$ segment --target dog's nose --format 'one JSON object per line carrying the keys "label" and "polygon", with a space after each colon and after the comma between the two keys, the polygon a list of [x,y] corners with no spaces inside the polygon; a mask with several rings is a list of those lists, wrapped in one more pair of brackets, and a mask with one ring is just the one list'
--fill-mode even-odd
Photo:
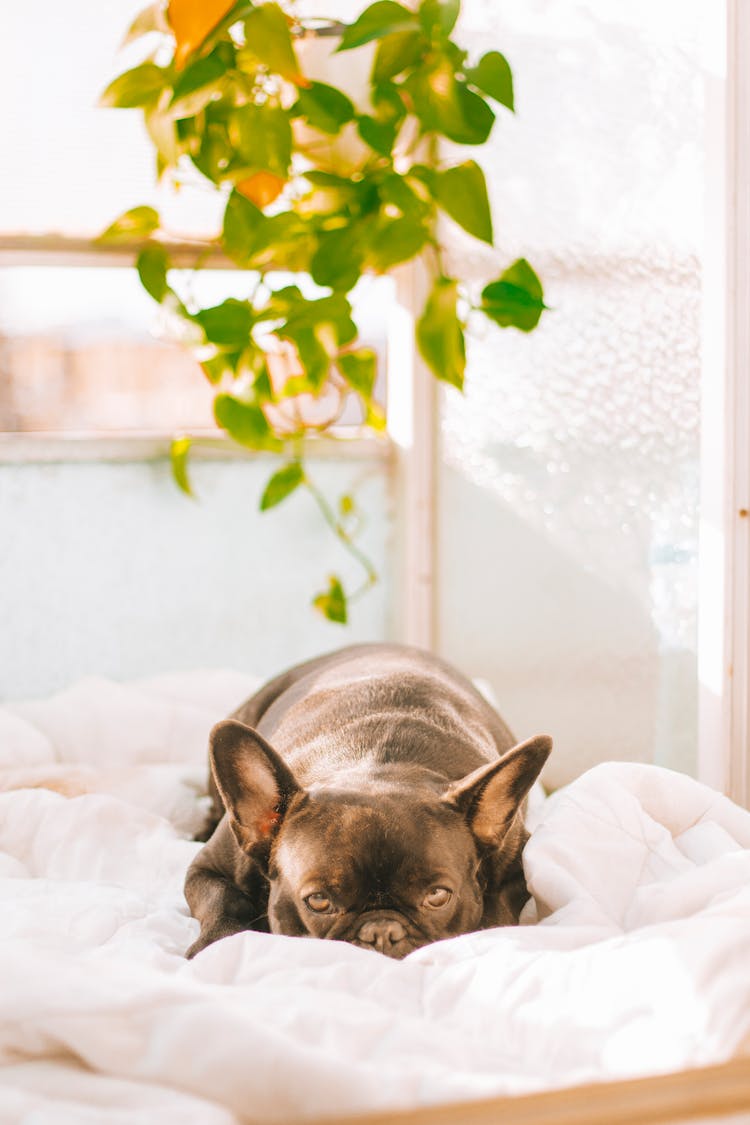
{"label": "dog's nose", "polygon": [[391,947],[406,937],[405,927],[396,919],[381,919],[368,921],[360,928],[357,937],[363,944],[374,946],[379,952],[389,953]]}

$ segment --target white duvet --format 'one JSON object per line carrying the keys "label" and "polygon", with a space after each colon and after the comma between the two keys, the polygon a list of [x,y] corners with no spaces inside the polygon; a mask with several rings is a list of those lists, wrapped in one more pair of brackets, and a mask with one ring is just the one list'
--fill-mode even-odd
{"label": "white duvet", "polygon": [[552,1087],[723,1061],[750,1048],[750,814],[686,777],[652,767],[622,764],[600,765],[534,811],[539,823],[524,855],[532,897],[523,926],[472,934],[419,950],[402,963],[344,944],[247,933],[222,941],[187,963],[181,954],[198,933],[181,894],[185,869],[199,846],[188,838],[204,817],[205,741],[210,724],[230,711],[254,687],[249,678],[228,673],[196,673],[125,686],[91,679],[49,701],[0,709],[0,1123],[142,1123],[224,1125],[233,1122],[283,1122]]}

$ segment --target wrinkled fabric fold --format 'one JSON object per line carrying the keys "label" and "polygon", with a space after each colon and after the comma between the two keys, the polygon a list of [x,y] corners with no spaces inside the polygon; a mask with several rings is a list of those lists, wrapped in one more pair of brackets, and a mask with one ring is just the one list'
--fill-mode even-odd
{"label": "wrinkled fabric fold", "polygon": [[126,685],[90,679],[48,701],[0,709],[0,1120],[16,1123],[37,1113],[40,1121],[153,1120],[222,1125],[235,1121],[279,1122],[544,1089],[587,1081],[648,1074],[726,1060],[750,1044],[750,814],[690,778],[655,767],[617,763],[596,767],[535,810],[537,826],[523,858],[532,896],[519,927],[486,931],[425,947],[400,963],[351,945],[248,933],[225,939],[187,963],[182,955],[198,933],[181,893],[185,870],[200,846],[189,838],[205,817],[205,746],[209,728],[255,687],[250,677],[213,671]]}

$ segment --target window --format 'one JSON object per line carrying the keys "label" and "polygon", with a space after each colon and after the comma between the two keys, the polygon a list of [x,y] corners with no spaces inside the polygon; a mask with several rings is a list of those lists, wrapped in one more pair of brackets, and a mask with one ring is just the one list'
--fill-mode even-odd
{"label": "window", "polygon": [[[513,254],[527,254],[543,276],[549,311],[532,337],[480,327],[470,336],[468,393],[442,398],[440,633],[443,646],[484,675],[491,670],[500,702],[509,701],[510,721],[523,731],[554,729],[559,747],[549,766],[559,784],[602,758],[641,758],[690,772],[697,767],[698,725],[697,645],[704,192],[711,169],[706,156],[704,24],[721,21],[721,11],[698,0],[627,4],[594,0],[539,0],[522,6],[478,0],[467,7],[465,34],[476,41],[500,39],[517,74],[517,116],[501,128],[487,160],[497,229],[507,226]],[[485,254],[468,258],[465,243],[456,241],[451,250],[479,277],[489,268]]]}
{"label": "window", "polygon": [[[103,7],[88,0],[75,0],[64,8],[47,4],[43,21],[30,8],[16,8],[5,17],[5,33],[0,48],[0,97],[16,109],[8,118],[7,146],[14,156],[0,184],[0,432],[160,432],[212,430],[211,393],[194,359],[166,334],[157,309],[130,268],[133,254],[96,246],[95,239],[119,213],[137,204],[152,203],[165,215],[170,236],[178,241],[216,231],[220,215],[213,194],[189,186],[176,193],[156,185],[153,153],[138,114],[97,108],[98,97],[115,72],[126,66],[134,48],[126,48],[118,61],[117,46],[141,5],[140,0],[118,0]],[[385,336],[391,286],[374,282],[362,287],[356,299],[363,344],[374,347],[380,357],[379,398],[385,400]],[[235,270],[205,270],[195,284],[202,299],[219,301],[246,292],[248,280]],[[34,41],[36,81],[29,87],[23,44]],[[356,426],[361,418],[352,403],[346,403],[339,422]],[[189,248],[182,251],[183,262],[197,256]]]}
{"label": "window", "polygon": [[[227,441],[206,442],[191,454],[190,478],[199,502],[187,501],[170,478],[169,439],[176,431],[212,433],[210,388],[189,353],[159,336],[159,310],[140,288],[128,249],[97,247],[93,240],[120,212],[148,202],[168,211],[171,238],[211,229],[216,217],[199,194],[161,197],[154,182],[152,153],[137,114],[96,108],[98,95],[128,61],[117,57],[117,44],[144,0],[73,0],[63,7],[46,0],[41,10],[17,5],[4,12],[0,56],[0,97],[15,110],[6,116],[6,160],[0,184],[0,516],[8,549],[0,553],[0,698],[46,695],[88,674],[130,679],[182,668],[233,667],[259,675],[343,643],[394,636],[392,550],[394,514],[401,490],[393,488],[390,444],[359,439],[357,412],[341,415],[351,441],[320,444],[308,458],[309,472],[330,502],[352,493],[366,515],[358,542],[381,578],[377,587],[353,607],[347,634],[312,610],[309,602],[335,572],[350,591],[362,583],[360,571],[330,534],[309,496],[297,494],[267,516],[258,514],[259,497],[279,461],[265,454],[245,456]],[[377,349],[383,385],[392,285],[380,282],[363,287],[357,297],[365,342]],[[195,283],[217,301],[247,285],[246,278],[219,261]],[[29,80],[28,57],[33,44],[35,78]],[[195,251],[183,251],[179,264],[192,260]]]}
{"label": "window", "polygon": [[[23,265],[0,268],[0,432],[150,433],[219,432],[212,424],[212,390],[192,355],[168,335],[171,330],[124,257],[121,266],[76,265],[44,266]],[[386,323],[392,288],[387,280],[365,280],[354,297],[362,343],[373,348],[380,359],[378,401],[385,402]],[[196,291],[202,301],[218,303],[229,296],[241,297],[247,292],[248,278],[236,270],[204,270],[198,278],[176,276],[174,283],[179,292]],[[360,425],[360,414],[352,400],[331,403],[341,426]],[[96,261],[93,249],[86,260]]]}

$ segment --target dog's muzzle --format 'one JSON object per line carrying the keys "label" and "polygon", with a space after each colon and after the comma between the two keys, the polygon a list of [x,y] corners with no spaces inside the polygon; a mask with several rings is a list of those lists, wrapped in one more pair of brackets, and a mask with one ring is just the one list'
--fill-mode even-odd
{"label": "dog's muzzle", "polygon": [[397,916],[377,914],[375,917],[371,915],[362,922],[353,939],[354,943],[365,948],[371,948],[390,957],[398,959],[403,958],[416,947],[403,923]]}

